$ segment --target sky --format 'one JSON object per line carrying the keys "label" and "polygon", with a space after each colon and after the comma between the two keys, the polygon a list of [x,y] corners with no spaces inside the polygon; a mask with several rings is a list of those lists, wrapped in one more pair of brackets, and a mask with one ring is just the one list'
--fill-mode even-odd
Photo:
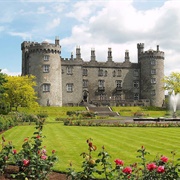
{"label": "sky", "polygon": [[75,56],[75,50],[78,45],[81,49],[81,56],[85,61],[89,61],[91,49],[94,48],[96,52],[96,57],[97,61],[106,61],[108,48],[112,48],[113,61],[123,63],[126,49],[129,53],[131,62],[137,62],[137,43],[145,43],[145,50],[156,49],[158,44],[160,51],[165,51],[165,58],[164,62],[165,68],[165,75],[167,76],[172,72],[180,72],[180,0],[0,0],[0,5],[1,9],[0,14],[0,68],[5,73],[12,75],[21,75],[21,43],[24,41],[31,41],[40,42],[47,41],[54,44],[55,36],[59,37],[62,50],[61,56],[64,58],[70,58],[72,51]]}

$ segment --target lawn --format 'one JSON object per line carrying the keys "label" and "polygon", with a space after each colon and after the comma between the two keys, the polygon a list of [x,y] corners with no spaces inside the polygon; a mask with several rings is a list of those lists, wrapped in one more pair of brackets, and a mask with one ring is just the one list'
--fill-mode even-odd
{"label": "lawn", "polygon": [[[43,133],[46,137],[44,140],[44,144],[50,153],[54,148],[56,150],[59,161],[55,164],[54,170],[61,171],[65,171],[69,166],[70,161],[76,169],[80,169],[82,158],[80,155],[83,152],[87,152],[88,147],[86,141],[88,138],[92,138],[94,144],[98,147],[97,151],[94,155],[101,151],[101,147],[104,145],[106,150],[111,156],[111,162],[113,163],[114,159],[117,158],[123,159],[126,165],[138,161],[137,157],[137,149],[141,148],[142,144],[146,149],[151,154],[147,156],[147,159],[152,160],[158,155],[162,155],[162,154],[171,158],[171,151],[176,151],[176,155],[175,159],[180,158],[180,148],[179,144],[180,140],[180,128],[140,128],[134,127],[130,128],[112,127],[87,127],[65,126],[61,123],[49,123],[44,126]],[[4,135],[7,141],[12,141],[15,146],[19,150],[21,147],[23,141],[25,137],[30,137],[34,131],[34,126],[17,126],[5,132]]]}

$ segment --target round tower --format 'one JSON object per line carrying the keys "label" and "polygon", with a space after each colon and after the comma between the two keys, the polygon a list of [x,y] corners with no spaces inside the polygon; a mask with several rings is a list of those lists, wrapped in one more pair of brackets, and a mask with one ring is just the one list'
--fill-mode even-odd
{"label": "round tower", "polygon": [[33,42],[23,42],[21,46],[22,52],[22,75],[26,75],[31,74],[35,76],[36,78],[37,85],[35,88],[36,91],[38,96],[38,101],[40,105],[45,106],[62,106],[62,87],[61,66],[61,62],[60,58],[61,48],[59,44],[59,39],[60,38],[56,37],[55,42],[55,44],[51,44],[45,41],[41,43]]}
{"label": "round tower", "polygon": [[150,49],[148,51],[142,52],[138,54],[138,61],[140,64],[140,98],[143,99],[148,99],[150,100],[150,104],[151,106],[162,107],[164,100],[165,96],[163,87],[164,87],[163,79],[164,77],[164,52],[160,51],[159,50],[159,45],[158,45],[156,50]]}

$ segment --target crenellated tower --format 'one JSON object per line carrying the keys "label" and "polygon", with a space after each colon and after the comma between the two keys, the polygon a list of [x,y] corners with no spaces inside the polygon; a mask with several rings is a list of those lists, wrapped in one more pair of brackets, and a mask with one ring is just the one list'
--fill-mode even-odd
{"label": "crenellated tower", "polygon": [[22,56],[22,75],[27,75],[31,74],[35,76],[36,78],[37,85],[35,89],[38,95],[38,101],[40,105],[45,106],[62,106],[62,87],[61,66],[61,62],[60,57],[61,51],[61,47],[59,43],[59,39],[57,36],[54,44],[43,41],[42,43],[32,42],[28,42],[26,41],[21,44]]}
{"label": "crenellated tower", "polygon": [[144,44],[140,43],[142,44],[137,44],[138,52],[138,62],[140,65],[140,99],[149,99],[152,106],[156,106],[160,107],[163,105],[164,97],[164,91],[163,89],[164,85],[163,81],[164,75],[164,52],[159,50],[159,45],[157,45],[157,49],[156,50],[150,49],[148,51],[144,51]]}

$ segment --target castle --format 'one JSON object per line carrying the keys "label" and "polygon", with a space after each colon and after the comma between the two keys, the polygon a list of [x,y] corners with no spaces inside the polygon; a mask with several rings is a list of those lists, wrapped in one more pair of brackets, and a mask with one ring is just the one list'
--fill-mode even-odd
{"label": "castle", "polygon": [[153,106],[162,107],[164,100],[164,92],[163,88],[164,84],[162,80],[164,77],[164,52],[160,51],[158,44],[156,50],[150,49],[144,52],[144,44],[142,43],[137,44],[137,52],[138,54],[137,63],[133,63],[130,61],[129,52],[125,50],[125,59],[121,62],[114,62],[113,60],[111,48],[108,48],[107,56],[107,60],[99,63],[96,59],[95,49],[91,49],[91,56],[89,61],[84,61],[81,56],[81,51],[80,47],[76,47],[76,58],[71,53],[71,58],[61,58],[61,48],[59,38],[56,36],[54,45],[45,41],[41,43],[24,41],[21,45],[22,55],[22,75],[27,75],[31,74],[36,76],[37,86],[35,87],[38,97],[39,104],[43,106],[75,106],[79,105],[83,102],[91,103],[100,106],[100,105],[123,106],[134,106],[138,105],[145,106]]}

